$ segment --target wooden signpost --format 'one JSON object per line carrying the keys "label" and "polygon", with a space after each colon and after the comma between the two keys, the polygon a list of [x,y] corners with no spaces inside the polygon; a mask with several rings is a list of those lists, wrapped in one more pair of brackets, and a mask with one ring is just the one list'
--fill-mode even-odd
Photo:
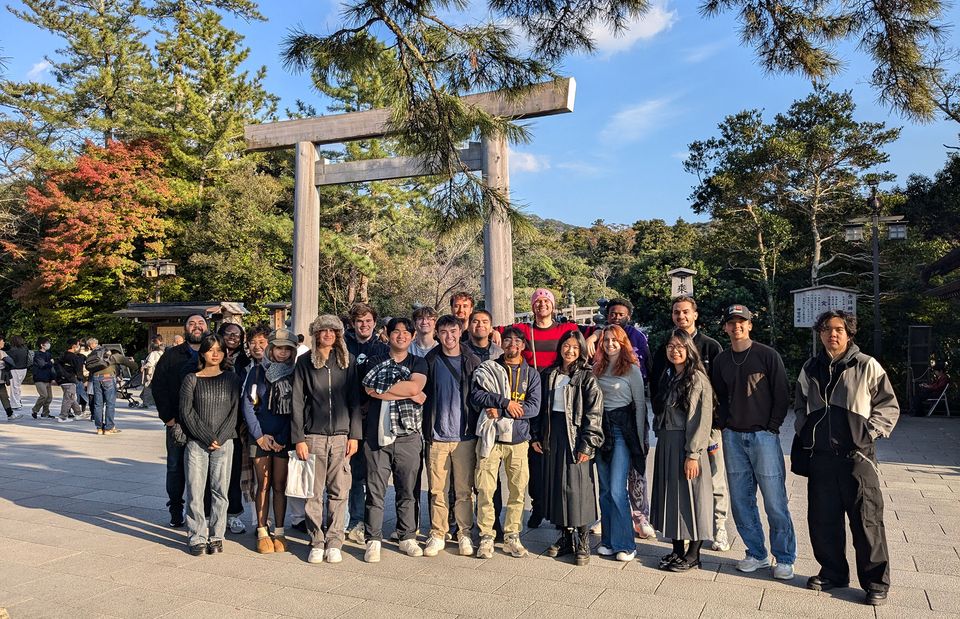
{"label": "wooden signpost", "polygon": [[[390,121],[392,109],[377,109],[366,111],[245,126],[246,150],[259,151],[295,147],[295,166],[293,291],[291,324],[294,332],[306,335],[310,323],[317,314],[319,297],[319,186],[421,176],[429,173],[424,161],[415,157],[402,157],[334,163],[319,160],[315,145],[386,137],[393,133]],[[512,232],[505,210],[494,207],[484,227],[484,293],[487,309],[492,313],[494,324],[510,324],[514,313],[513,288]],[[572,77],[531,86],[523,96],[508,98],[498,91],[465,96],[462,101],[497,116],[518,119],[539,117],[574,111],[575,82]],[[461,159],[469,170],[482,172],[484,184],[509,198],[508,152],[506,140],[501,136],[484,138],[461,152]]]}

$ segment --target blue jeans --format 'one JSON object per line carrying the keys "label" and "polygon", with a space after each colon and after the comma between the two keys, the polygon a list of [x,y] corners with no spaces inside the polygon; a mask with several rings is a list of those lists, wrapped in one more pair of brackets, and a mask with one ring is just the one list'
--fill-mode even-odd
{"label": "blue jeans", "polygon": [[98,429],[109,430],[114,428],[115,407],[116,399],[116,380],[114,376],[95,375],[90,379],[93,390],[93,400],[92,409],[94,421]]}
{"label": "blue jeans", "polygon": [[[227,497],[232,463],[233,441],[229,440],[221,447],[213,451],[198,441],[190,439],[184,449],[184,459],[186,478],[186,497],[187,501],[186,522],[189,534],[188,544],[192,546],[212,541],[222,540],[226,531],[228,502]],[[211,497],[211,512],[208,516],[204,510],[204,493],[209,478]]]}
{"label": "blue jeans", "polygon": [[770,528],[770,541],[771,553],[779,564],[794,564],[796,557],[796,537],[788,506],[788,500],[785,485],[785,470],[784,457],[778,435],[767,431],[747,432],[737,432],[725,429],[722,433],[724,457],[729,487],[730,503],[733,519],[746,547],[746,554],[759,560],[767,558],[763,529],[757,503],[757,491],[758,485],[763,498],[764,506]]}
{"label": "blue jeans", "polygon": [[620,427],[611,426],[611,436],[613,443],[612,452],[600,453],[596,459],[600,487],[599,498],[601,513],[601,543],[616,552],[634,552],[636,548],[634,538],[631,511],[627,488],[627,481],[630,468],[630,453]]}

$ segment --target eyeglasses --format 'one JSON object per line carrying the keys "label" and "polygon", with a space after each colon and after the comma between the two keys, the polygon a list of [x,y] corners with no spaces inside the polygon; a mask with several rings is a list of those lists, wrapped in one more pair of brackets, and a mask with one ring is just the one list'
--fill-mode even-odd
{"label": "eyeglasses", "polygon": [[669,352],[684,350],[685,350],[685,346],[681,344],[677,345],[667,345],[666,347],[666,351]]}

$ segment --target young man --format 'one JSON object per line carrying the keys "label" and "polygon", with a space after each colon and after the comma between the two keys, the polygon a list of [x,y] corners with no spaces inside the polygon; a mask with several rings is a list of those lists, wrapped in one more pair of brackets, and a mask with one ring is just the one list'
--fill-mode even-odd
{"label": "young man", "polygon": [[[352,330],[348,330],[344,335],[348,350],[355,360],[358,377],[362,378],[365,374],[370,359],[388,354],[389,348],[375,334],[377,314],[372,306],[362,303],[358,303],[351,307],[349,315]],[[367,483],[366,461],[364,457],[353,458],[351,469],[352,480],[348,504],[349,517],[347,538],[362,545],[365,539],[364,526],[364,518]],[[366,405],[366,395],[361,391],[362,405]]]}
{"label": "young man", "polygon": [[[715,415],[709,441],[708,452],[713,487],[714,507],[714,534],[712,547],[714,551],[726,552],[730,549],[729,537],[725,527],[729,502],[723,454],[720,448],[722,441],[722,435]],[[698,312],[696,301],[687,295],[673,299],[671,315],[674,325],[692,335],[694,344],[697,348],[709,377],[712,362],[722,351],[722,347],[718,342],[701,331],[697,327]],[[662,376],[668,365],[664,342],[653,356],[653,363],[650,384],[652,397],[657,397]]]}
{"label": "young man", "polygon": [[515,557],[525,557],[528,553],[519,540],[526,489],[529,479],[528,451],[530,436],[530,420],[538,415],[541,395],[539,373],[524,360],[523,353],[527,345],[522,331],[515,327],[508,327],[502,331],[502,346],[505,352],[500,358],[482,363],[476,371],[470,396],[472,405],[481,409],[487,418],[481,431],[476,478],[478,498],[478,522],[481,538],[476,557],[486,559],[492,557],[494,540],[493,526],[495,517],[493,499],[502,462],[505,469],[509,494],[504,525],[504,550]]}
{"label": "young man", "polygon": [[[636,326],[629,324],[634,309],[631,302],[624,298],[612,298],[606,306],[606,322],[611,325],[615,324],[621,326],[624,330],[640,363],[640,368],[643,374],[644,381],[648,382],[651,358],[647,336]],[[595,352],[597,340],[600,336],[601,329],[592,326],[588,331],[586,340],[588,345],[588,351],[591,355]]]}
{"label": "young man", "polygon": [[132,371],[137,371],[137,365],[132,359],[115,352],[100,348],[97,338],[90,338],[87,343],[91,351],[91,356],[100,355],[107,365],[101,369],[88,368],[93,389],[92,411],[98,435],[112,435],[121,432],[115,427],[116,387],[120,364],[127,367]]}
{"label": "young man", "polygon": [[[305,461],[311,453],[316,456],[314,496],[306,502],[311,547],[307,562],[320,564],[325,558],[328,563],[341,563],[345,524],[345,513],[351,478],[350,470],[362,435],[362,414],[360,409],[359,382],[354,359],[349,354],[343,338],[343,325],[335,315],[321,315],[309,326],[315,345],[311,354],[302,356],[297,360],[294,371],[291,431],[291,441],[295,444],[298,457]],[[329,506],[325,519],[324,496],[325,490]],[[323,527],[326,519],[330,523],[324,535]]]}
{"label": "young man", "polygon": [[370,399],[366,417],[364,451],[367,467],[367,495],[365,507],[366,562],[380,562],[384,503],[389,477],[393,475],[399,549],[409,556],[422,556],[423,552],[416,539],[418,524],[416,520],[418,498],[415,493],[421,472],[423,442],[422,437],[424,392],[428,370],[426,360],[408,352],[413,335],[413,322],[404,317],[390,319],[387,328],[389,354],[371,359],[362,382]]}
{"label": "young man", "polygon": [[471,312],[468,322],[468,336],[466,343],[469,348],[482,362],[492,359],[496,359],[503,354],[502,348],[492,341],[493,326],[491,314],[487,310],[479,309]]}
{"label": "young man", "polygon": [[418,356],[424,357],[438,345],[436,337],[437,311],[433,308],[428,306],[421,306],[414,311],[412,316],[416,331],[416,336],[410,345],[409,352]]}
{"label": "young man", "polygon": [[809,578],[807,588],[818,591],[848,586],[849,568],[846,558],[845,516],[849,518],[859,583],[866,593],[864,602],[869,605],[885,604],[890,584],[889,556],[883,520],[883,501],[876,457],[876,440],[889,437],[899,418],[899,405],[887,374],[875,359],[861,352],[852,339],[857,330],[856,317],[843,311],[827,311],[819,316],[814,326],[824,347],[823,351],[805,363],[798,379],[794,406],[797,436],[802,448],[810,453],[808,488],[808,524],[814,555],[821,568],[818,574]]}
{"label": "young man", "polygon": [[772,565],[764,543],[764,533],[757,506],[756,493],[759,485],[770,528],[770,549],[776,561],[773,571],[774,578],[788,580],[793,577],[793,566],[796,556],[796,538],[789,510],[785,482],[784,458],[779,438],[779,430],[786,416],[788,405],[788,389],[785,370],[780,355],[770,347],[751,340],[752,315],[747,307],[738,304],[727,307],[724,316],[724,330],[730,338],[730,349],[721,352],[712,363],[711,380],[716,395],[733,518],[746,547],[746,557],[737,564],[738,571],[751,572]]}
{"label": "young man", "polygon": [[78,355],[79,341],[76,337],[67,341],[67,347],[65,351],[57,362],[57,369],[58,381],[63,393],[61,404],[60,414],[56,421],[63,423],[72,422],[81,412],[81,408],[77,400],[77,382],[82,379],[84,357]]}
{"label": "young man", "polygon": [[428,366],[427,399],[425,403],[423,436],[427,444],[427,459],[430,502],[430,537],[424,549],[424,556],[435,556],[444,548],[446,536],[450,530],[448,497],[452,486],[456,497],[453,507],[458,533],[459,554],[470,557],[474,551],[471,538],[473,521],[472,491],[476,469],[476,427],[479,415],[478,410],[468,403],[473,374],[481,361],[460,343],[461,329],[459,320],[455,316],[447,315],[438,319],[437,328],[440,345],[429,352],[425,358]]}
{"label": "young man", "polygon": [[[523,359],[538,373],[552,365],[557,357],[557,346],[560,339],[567,332],[578,330],[576,323],[571,322],[561,323],[554,320],[555,300],[553,293],[546,288],[539,288],[531,296],[532,323],[519,323],[513,326],[522,333],[527,343],[523,351]],[[531,528],[537,528],[543,520],[542,491],[543,469],[543,455],[531,449],[528,453],[530,478],[529,482],[532,508],[527,525]],[[501,341],[501,345],[505,351],[506,347]]]}
{"label": "young man", "polygon": [[179,400],[180,388],[187,372],[196,371],[200,343],[207,330],[207,321],[202,315],[190,315],[185,322],[183,342],[165,350],[157,364],[151,386],[153,391],[159,418],[166,424],[166,489],[168,496],[167,504],[170,514],[170,526],[176,528],[184,526],[183,514],[185,483],[184,458],[184,445],[179,445],[174,439],[175,427],[179,419]]}
{"label": "young man", "polygon": [[450,307],[451,313],[460,321],[462,329],[466,332],[468,325],[468,321],[474,309],[475,305],[473,296],[469,293],[464,291],[460,291],[452,295],[450,301]]}

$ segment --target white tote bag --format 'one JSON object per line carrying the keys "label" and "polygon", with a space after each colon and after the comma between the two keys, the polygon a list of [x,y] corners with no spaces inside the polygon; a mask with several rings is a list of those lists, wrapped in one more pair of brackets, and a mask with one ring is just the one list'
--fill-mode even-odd
{"label": "white tote bag", "polygon": [[286,496],[295,498],[308,499],[314,497],[315,463],[316,455],[310,454],[307,460],[302,460],[297,457],[295,449],[288,452],[288,474],[285,492]]}

